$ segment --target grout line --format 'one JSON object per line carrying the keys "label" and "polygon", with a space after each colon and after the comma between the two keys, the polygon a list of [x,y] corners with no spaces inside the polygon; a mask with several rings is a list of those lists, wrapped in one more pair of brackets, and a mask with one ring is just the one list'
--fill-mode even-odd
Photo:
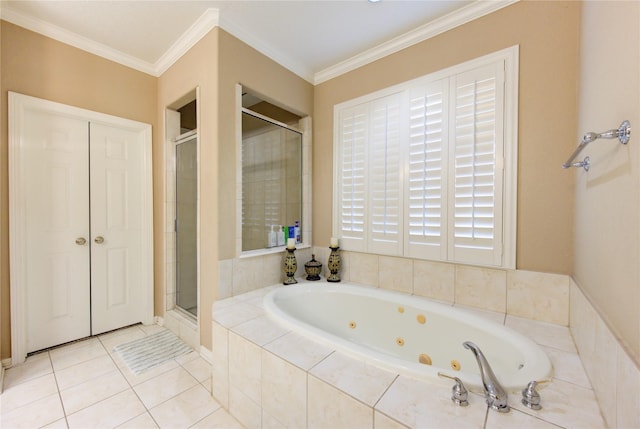
{"label": "grout line", "polygon": [[50,353],[47,350],[47,353],[52,370],[52,372],[56,386],[58,396],[61,406],[66,426],[69,427],[69,425],[67,417],[67,412],[64,403],[62,399],[61,392],[58,382],[54,366],[51,357]]}

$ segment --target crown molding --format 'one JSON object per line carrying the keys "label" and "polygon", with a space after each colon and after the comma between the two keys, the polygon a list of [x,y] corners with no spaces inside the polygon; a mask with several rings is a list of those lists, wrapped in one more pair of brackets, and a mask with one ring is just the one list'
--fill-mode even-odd
{"label": "crown molding", "polygon": [[10,9],[5,6],[0,11],[1,19],[61,42],[85,51],[113,61],[151,75],[157,76],[152,64],[129,55],[64,29],[41,20],[30,17]]}
{"label": "crown molding", "polygon": [[215,8],[209,8],[190,26],[154,64],[142,60],[54,25],[38,19],[33,18],[4,7],[0,12],[0,17],[4,20],[85,51],[118,63],[153,76],[158,77],[163,73],[212,29],[219,24],[219,10]]}
{"label": "crown molding", "polygon": [[160,76],[167,70],[181,57],[208,33],[214,28],[219,25],[220,17],[219,9],[215,8],[208,8],[172,45],[153,66],[155,76]]}
{"label": "crown molding", "polygon": [[477,0],[468,6],[424,25],[339,63],[314,74],[308,67],[292,58],[266,45],[263,41],[229,19],[225,19],[216,8],[208,8],[157,61],[152,64],[44,21],[27,16],[6,7],[0,8],[0,18],[17,25],[85,51],[154,76],[159,77],[211,30],[218,26],[266,56],[312,84],[316,85],[358,68],[432,37],[515,3],[520,0],[503,0],[489,1]]}
{"label": "crown molding", "polygon": [[314,75],[313,84],[317,85],[394,53],[479,18],[515,3],[520,0],[507,0],[487,1],[478,0],[466,7],[453,12],[388,41],[328,68],[318,72]]}

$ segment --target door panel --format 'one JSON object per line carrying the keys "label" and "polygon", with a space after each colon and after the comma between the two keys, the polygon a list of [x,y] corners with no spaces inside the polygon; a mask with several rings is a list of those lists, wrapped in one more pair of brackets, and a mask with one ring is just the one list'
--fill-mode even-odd
{"label": "door panel", "polygon": [[[35,110],[26,110],[25,123],[29,125],[23,129],[24,168],[25,188],[23,196],[27,226],[25,240],[27,260],[26,278],[27,322],[27,352],[35,351],[90,335],[89,244],[89,227],[88,138],[88,122]],[[84,244],[75,244],[82,239],[86,240]]]}
{"label": "door panel", "polygon": [[143,235],[144,221],[143,217],[144,173],[142,168],[144,157],[144,133],[91,122],[90,143],[91,214],[91,239],[92,331],[94,335],[141,321],[146,319],[147,298],[143,273],[143,254],[144,250]]}

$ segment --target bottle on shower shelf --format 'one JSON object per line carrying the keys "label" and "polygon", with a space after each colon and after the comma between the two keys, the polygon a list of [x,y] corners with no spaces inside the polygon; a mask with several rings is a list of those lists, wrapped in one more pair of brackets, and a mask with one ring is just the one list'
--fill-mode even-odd
{"label": "bottle on shower shelf", "polygon": [[295,221],[294,232],[296,243],[299,244],[301,243],[301,234],[299,221]]}

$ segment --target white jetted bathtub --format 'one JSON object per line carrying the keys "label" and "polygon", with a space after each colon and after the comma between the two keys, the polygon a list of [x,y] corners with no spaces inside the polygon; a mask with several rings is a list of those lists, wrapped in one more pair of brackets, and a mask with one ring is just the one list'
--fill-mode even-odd
{"label": "white jetted bathtub", "polygon": [[505,326],[490,321],[455,307],[400,293],[345,283],[332,284],[324,283],[304,284],[277,288],[264,297],[264,306],[268,315],[289,329],[384,368],[401,374],[423,379],[438,379],[438,372],[460,378],[468,388],[478,392],[482,387],[477,361],[472,352],[463,347],[463,342],[471,341],[481,349],[504,389],[510,392],[520,391],[532,380],[546,380],[552,376],[552,365],[543,350],[531,340]]}

